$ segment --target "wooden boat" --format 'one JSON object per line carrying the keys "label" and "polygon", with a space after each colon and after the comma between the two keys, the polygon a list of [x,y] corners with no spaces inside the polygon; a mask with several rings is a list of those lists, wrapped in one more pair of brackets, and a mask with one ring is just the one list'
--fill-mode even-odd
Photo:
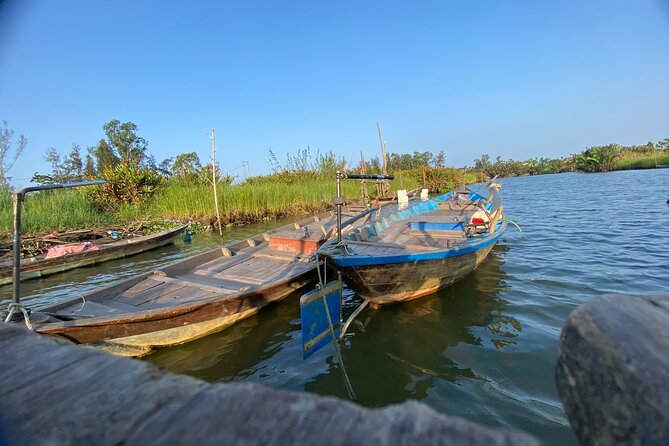
{"label": "wooden boat", "polygon": [[[96,264],[133,255],[173,243],[185,230],[185,225],[174,229],[147,235],[130,238],[100,245],[94,250],[88,250],[67,254],[57,257],[47,258],[45,254],[34,257],[21,259],[20,278],[22,280],[41,277],[73,269],[84,266]],[[13,262],[9,260],[0,263],[0,285],[12,283]]]}
{"label": "wooden boat", "polygon": [[[65,338],[80,344],[90,344],[121,355],[138,356],[149,353],[152,348],[183,343],[223,329],[237,321],[252,315],[271,302],[280,300],[314,280],[317,248],[331,236],[335,227],[336,219],[330,212],[239,242],[178,261],[156,270],[87,294],[33,309],[30,319],[36,332]],[[343,227],[364,222],[363,217],[373,215],[374,208],[344,222]]]}
{"label": "wooden boat", "polygon": [[342,243],[328,242],[319,249],[318,254],[343,274],[345,282],[363,298],[376,306],[405,301],[433,293],[463,278],[472,271],[482,262],[506,229],[507,224],[503,216],[503,207],[497,184],[487,186],[489,193],[486,198],[467,189],[448,193],[427,201],[412,200],[405,209],[398,209],[393,213],[372,224],[366,224],[342,238]]}

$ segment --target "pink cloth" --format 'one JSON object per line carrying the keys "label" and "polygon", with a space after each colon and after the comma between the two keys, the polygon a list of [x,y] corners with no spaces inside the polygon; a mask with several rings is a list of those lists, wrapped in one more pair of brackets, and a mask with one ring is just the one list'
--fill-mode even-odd
{"label": "pink cloth", "polygon": [[77,253],[85,251],[92,251],[99,250],[98,246],[91,242],[82,242],[84,243],[71,244],[54,246],[49,248],[45,256],[45,259],[55,258],[69,254]]}

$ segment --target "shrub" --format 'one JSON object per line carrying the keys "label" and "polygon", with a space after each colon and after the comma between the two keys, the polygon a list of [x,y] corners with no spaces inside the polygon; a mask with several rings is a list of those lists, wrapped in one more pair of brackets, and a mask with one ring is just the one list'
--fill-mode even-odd
{"label": "shrub", "polygon": [[438,168],[424,167],[426,168],[413,169],[407,172],[417,180],[419,184],[423,184],[423,172],[425,175],[425,184],[429,190],[430,193],[437,193],[446,192],[455,189],[458,185],[464,181],[463,173],[459,170],[454,168]]}
{"label": "shrub", "polygon": [[105,210],[117,210],[119,206],[129,204],[144,204],[158,189],[162,180],[155,171],[145,167],[140,167],[126,163],[121,163],[115,166],[109,166],[104,169],[103,174],[103,178],[107,183],[92,189],[92,198],[96,207]]}

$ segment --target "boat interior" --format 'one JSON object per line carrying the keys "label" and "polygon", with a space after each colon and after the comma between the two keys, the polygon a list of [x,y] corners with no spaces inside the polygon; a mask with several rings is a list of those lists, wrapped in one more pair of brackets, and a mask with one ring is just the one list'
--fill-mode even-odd
{"label": "boat interior", "polygon": [[355,228],[346,237],[346,255],[374,256],[398,254],[405,252],[443,250],[469,243],[494,232],[502,215],[502,205],[497,188],[492,187],[488,198],[467,190],[446,193],[433,199],[411,202],[404,208],[380,217],[377,221]]}
{"label": "boat interior", "polygon": [[246,240],[185,259],[132,279],[83,295],[41,307],[36,310],[50,319],[41,322],[51,322],[114,316],[150,310],[162,310],[182,304],[192,304],[209,300],[235,296],[245,291],[260,290],[303,274],[314,268],[314,254],[320,245],[330,236],[330,232],[336,223],[336,218],[330,215],[324,219],[315,217],[310,221],[304,221]]}

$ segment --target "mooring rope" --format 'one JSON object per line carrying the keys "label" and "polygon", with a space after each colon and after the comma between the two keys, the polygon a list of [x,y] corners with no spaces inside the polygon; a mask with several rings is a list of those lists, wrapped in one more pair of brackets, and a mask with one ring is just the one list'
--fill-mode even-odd
{"label": "mooring rope", "polygon": [[317,256],[316,263],[316,267],[318,276],[319,284],[321,288],[325,285],[321,276],[320,265],[321,263]]}
{"label": "mooring rope", "polygon": [[505,218],[501,218],[500,221],[505,221],[511,224],[516,227],[519,231],[520,232],[522,232],[522,230],[520,226],[516,223],[513,221],[509,219],[504,217]]}
{"label": "mooring rope", "polygon": [[84,296],[85,295],[83,295],[79,293],[74,293],[76,297],[77,296],[80,297],[82,300],[83,301],[81,307],[77,310],[75,310],[75,312],[79,312],[83,310],[84,307],[87,302]]}
{"label": "mooring rope", "polygon": [[346,387],[349,397],[352,401],[356,401],[357,398],[345,368],[342,354],[340,348],[338,339],[336,336],[332,322],[327,301],[325,296],[323,296],[322,299],[325,309],[331,335],[336,355],[340,364]]}
{"label": "mooring rope", "polygon": [[5,323],[9,323],[12,319],[15,313],[18,311],[22,312],[24,317],[25,323],[28,329],[34,331],[33,325],[30,320],[29,314],[26,308],[19,303],[15,303],[13,302],[8,305],[8,314],[5,320]]}

